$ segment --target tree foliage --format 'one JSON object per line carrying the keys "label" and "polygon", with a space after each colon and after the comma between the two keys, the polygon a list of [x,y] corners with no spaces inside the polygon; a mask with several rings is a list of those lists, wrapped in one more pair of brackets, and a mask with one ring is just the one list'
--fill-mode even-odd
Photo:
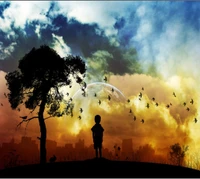
{"label": "tree foliage", "polygon": [[[64,114],[64,111],[60,112],[60,102],[63,101],[64,94],[59,91],[59,88],[66,85],[70,85],[72,81],[69,77],[71,75],[75,78],[77,83],[81,84],[83,81],[83,75],[86,70],[84,62],[79,56],[68,55],[66,58],[62,58],[52,49],[45,45],[44,45],[37,49],[33,48],[30,52],[23,57],[19,62],[18,70],[8,73],[6,76],[7,83],[9,91],[8,98],[11,105],[12,109],[16,109],[18,106],[24,102],[26,108],[33,110],[40,105],[41,101],[44,96],[46,97],[46,104],[48,109],[48,113],[53,116],[60,116]],[[67,110],[65,114],[69,114],[73,110],[69,111],[68,109],[71,109],[70,106],[67,106]]]}
{"label": "tree foliage", "polygon": [[169,155],[170,153],[170,159],[173,163],[173,164],[181,166],[183,162],[185,155],[186,151],[188,150],[188,146],[186,146],[180,147],[182,146],[178,143],[174,143],[176,144],[170,146],[170,150]]}

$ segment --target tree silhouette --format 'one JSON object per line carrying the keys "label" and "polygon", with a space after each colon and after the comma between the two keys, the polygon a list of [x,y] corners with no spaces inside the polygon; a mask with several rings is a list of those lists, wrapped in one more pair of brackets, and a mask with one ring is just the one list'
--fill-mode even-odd
{"label": "tree silhouette", "polygon": [[181,147],[179,143],[177,143],[175,144],[170,146],[170,153],[169,151],[170,156],[170,160],[176,165],[182,166],[181,165],[185,156],[186,151],[188,150],[188,146],[185,146]]}
{"label": "tree silhouette", "polygon": [[[72,81],[70,77],[71,76],[75,79],[78,84],[82,84],[84,75],[86,71],[86,67],[84,61],[78,56],[69,55],[66,57],[62,58],[52,49],[48,45],[43,45],[36,49],[34,48],[19,61],[18,70],[11,72],[7,73],[5,78],[7,81],[7,85],[9,90],[8,97],[12,109],[16,109],[20,104],[24,105],[27,109],[31,110],[31,114],[34,110],[38,110],[37,115],[30,118],[22,119],[19,125],[24,122],[28,122],[33,119],[37,118],[39,122],[41,136],[40,138],[40,163],[42,164],[46,163],[46,136],[47,132],[46,128],[45,119],[56,116],[59,117],[64,114],[68,114],[72,113],[73,106],[71,102],[66,103],[66,109],[62,111],[60,109],[60,105],[63,100],[64,94],[58,90],[59,88],[66,85],[66,86],[71,85]],[[44,112],[46,108],[49,116],[44,119]]]}

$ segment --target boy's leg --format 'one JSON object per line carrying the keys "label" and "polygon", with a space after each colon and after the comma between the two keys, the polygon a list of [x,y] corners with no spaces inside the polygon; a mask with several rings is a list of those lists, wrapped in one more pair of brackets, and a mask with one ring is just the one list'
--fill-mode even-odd
{"label": "boy's leg", "polygon": [[98,158],[98,148],[95,149],[96,154],[96,158]]}

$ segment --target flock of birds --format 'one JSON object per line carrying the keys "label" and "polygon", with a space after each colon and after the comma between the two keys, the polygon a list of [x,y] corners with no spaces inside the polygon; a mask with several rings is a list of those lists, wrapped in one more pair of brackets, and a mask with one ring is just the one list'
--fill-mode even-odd
{"label": "flock of birds", "polygon": [[[83,93],[82,94],[85,98],[87,95],[85,90],[87,86],[86,85],[85,83],[82,88]],[[138,100],[142,101],[143,94],[142,92],[139,92]],[[188,104],[185,102],[183,102],[183,106],[185,106],[187,111],[190,111],[190,108],[186,106]],[[157,103],[154,97],[152,97],[152,100],[155,104],[155,106],[159,106],[158,101]],[[170,108],[171,105],[172,107],[172,103],[170,103],[166,105],[166,108]],[[194,100],[192,98],[189,103],[193,105],[194,104]],[[111,95],[109,95],[108,94],[107,98],[110,102],[111,98]],[[148,102],[146,105],[146,108],[150,108],[150,104]],[[101,105],[102,102],[99,98],[98,100],[98,104]],[[83,112],[83,108],[81,108],[79,109],[80,113],[84,113]],[[144,123],[146,121],[143,119],[141,119],[140,123]],[[134,114],[133,119],[135,122],[137,118]],[[107,82],[107,77],[104,77],[103,81]],[[177,97],[175,92],[174,91],[172,95],[175,97]],[[82,118],[81,114],[78,117],[79,120],[83,119]],[[131,114],[133,114],[132,109],[130,109],[129,112]],[[197,123],[197,118],[194,118],[194,122]],[[129,103],[132,101],[129,99],[127,99],[127,102]],[[114,88],[113,89],[112,87],[111,92],[114,93]],[[97,97],[97,95],[95,92],[94,97]],[[142,87],[142,91],[144,91],[144,87]],[[72,98],[69,99],[72,101]]]}
{"label": "flock of birds", "polygon": [[[87,96],[86,91],[87,86],[85,82],[84,82],[82,88],[81,87],[82,92],[82,94],[85,98]],[[79,109],[80,115],[78,117],[79,120],[83,119],[82,118],[81,114],[83,113],[83,108],[81,108]],[[139,92],[138,100],[142,101],[143,94],[142,92]],[[185,102],[183,102],[183,106],[185,106],[187,111],[190,111],[190,108],[186,106],[188,104]],[[155,99],[153,96],[152,100],[155,104],[155,106],[159,106],[158,101],[157,103]],[[27,118],[27,116],[18,116],[24,120],[28,119]],[[166,108],[170,108],[171,105],[172,107],[172,103],[170,103],[166,105]],[[192,98],[189,103],[193,105],[194,104],[194,100]],[[111,98],[111,95],[109,95],[108,94],[107,98],[110,102]],[[150,104],[148,102],[146,105],[146,108],[150,108]],[[98,103],[100,106],[102,102],[99,98],[98,101]],[[141,119],[140,123],[144,123],[146,121],[143,119]],[[134,114],[133,119],[135,122],[137,118]],[[107,82],[107,77],[105,76],[103,80],[106,82]],[[7,94],[5,92],[4,94],[5,98],[8,98]],[[172,96],[177,97],[174,91]],[[97,97],[97,93],[94,93],[94,97],[98,98]],[[194,118],[194,122],[197,123],[197,118]],[[133,114],[132,110],[130,109],[129,113],[132,114]],[[74,100],[71,98],[68,100],[71,102]],[[129,103],[132,101],[129,99],[126,101]],[[111,92],[114,93],[114,88],[113,89],[112,87]],[[69,94],[67,91],[66,95],[69,96]],[[142,87],[142,91],[144,91],[144,87]],[[19,108],[16,110],[20,111],[20,108]],[[3,103],[1,103],[1,106],[3,106]],[[73,114],[71,114],[71,117],[73,117]],[[71,88],[72,86],[70,85],[69,87]]]}
{"label": "flock of birds", "polygon": [[[139,93],[139,98],[137,98],[141,101],[143,96],[142,92]],[[156,102],[154,97],[153,96],[152,101],[154,101],[156,107],[157,106],[159,105],[158,102]],[[170,108],[171,105],[172,107],[172,103],[170,103],[166,105],[166,108]],[[194,100],[192,98],[189,103],[191,103],[193,105],[194,104]],[[150,104],[148,102],[146,105],[146,108],[150,108]],[[136,116],[133,116],[133,120],[135,121],[137,119]],[[197,118],[194,118],[194,122],[197,123],[198,119],[197,121]],[[174,91],[172,95],[175,97],[177,97],[175,93]],[[187,103],[185,102],[183,102],[183,106],[186,106]],[[190,111],[190,108],[188,107],[185,108],[187,109],[185,110]],[[144,119],[141,119],[141,123],[144,123]],[[130,99],[126,100],[129,102],[127,103],[130,103]],[[132,110],[130,109],[129,113],[132,113]],[[144,91],[144,87],[142,87],[142,91]]]}

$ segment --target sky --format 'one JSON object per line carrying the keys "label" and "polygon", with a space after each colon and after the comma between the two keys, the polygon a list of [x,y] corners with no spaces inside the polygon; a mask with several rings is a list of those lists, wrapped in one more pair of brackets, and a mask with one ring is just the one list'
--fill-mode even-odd
{"label": "sky", "polygon": [[[0,1],[0,101],[3,105],[0,109],[0,142],[8,142],[13,137],[18,140],[25,135],[36,139],[40,134],[37,119],[31,121],[25,131],[26,124],[22,125],[20,129],[16,130],[16,126],[21,120],[18,116],[28,115],[29,111],[22,107],[20,111],[12,110],[4,92],[8,93],[5,77],[7,73],[17,69],[19,60],[34,47],[38,48],[45,43],[55,50],[62,57],[72,54],[81,56],[87,64],[86,82],[90,85],[88,89],[90,95],[87,99],[82,97],[78,85],[74,84],[72,88],[65,87],[64,91],[69,93],[79,107],[85,107],[81,121],[78,119],[79,111],[77,111],[75,117],[65,116],[61,118],[51,118],[46,121],[48,139],[55,140],[61,145],[78,140],[78,138],[84,139],[87,145],[92,144],[91,128],[94,124],[94,116],[99,113],[102,117],[101,123],[105,130],[104,135],[104,147],[111,147],[116,143],[120,145],[122,139],[132,138],[134,147],[148,143],[156,148],[164,148],[178,142],[189,146],[189,150],[192,154],[199,149],[200,131],[200,121],[194,122],[195,118],[200,119],[199,109],[200,73],[199,69],[200,63],[200,2],[184,1],[79,1]],[[100,87],[103,94],[101,106],[91,95],[96,89],[98,93]],[[112,95],[111,102],[104,98],[108,94]],[[141,101],[138,99],[141,91],[143,95]],[[103,79],[105,75],[109,80],[105,83]],[[115,88],[115,93],[110,93],[111,88]],[[165,106],[171,103],[170,108]],[[189,103],[192,98],[194,103]],[[148,102],[150,107],[145,107]],[[132,120],[135,115],[137,120]],[[130,104],[126,100],[130,98]],[[186,106],[182,105],[186,101]],[[140,122],[144,118],[144,123]],[[176,98],[172,93],[175,92]],[[151,100],[154,96],[155,101]],[[186,111],[188,106],[190,110]],[[156,101],[159,105],[155,105]]]}

